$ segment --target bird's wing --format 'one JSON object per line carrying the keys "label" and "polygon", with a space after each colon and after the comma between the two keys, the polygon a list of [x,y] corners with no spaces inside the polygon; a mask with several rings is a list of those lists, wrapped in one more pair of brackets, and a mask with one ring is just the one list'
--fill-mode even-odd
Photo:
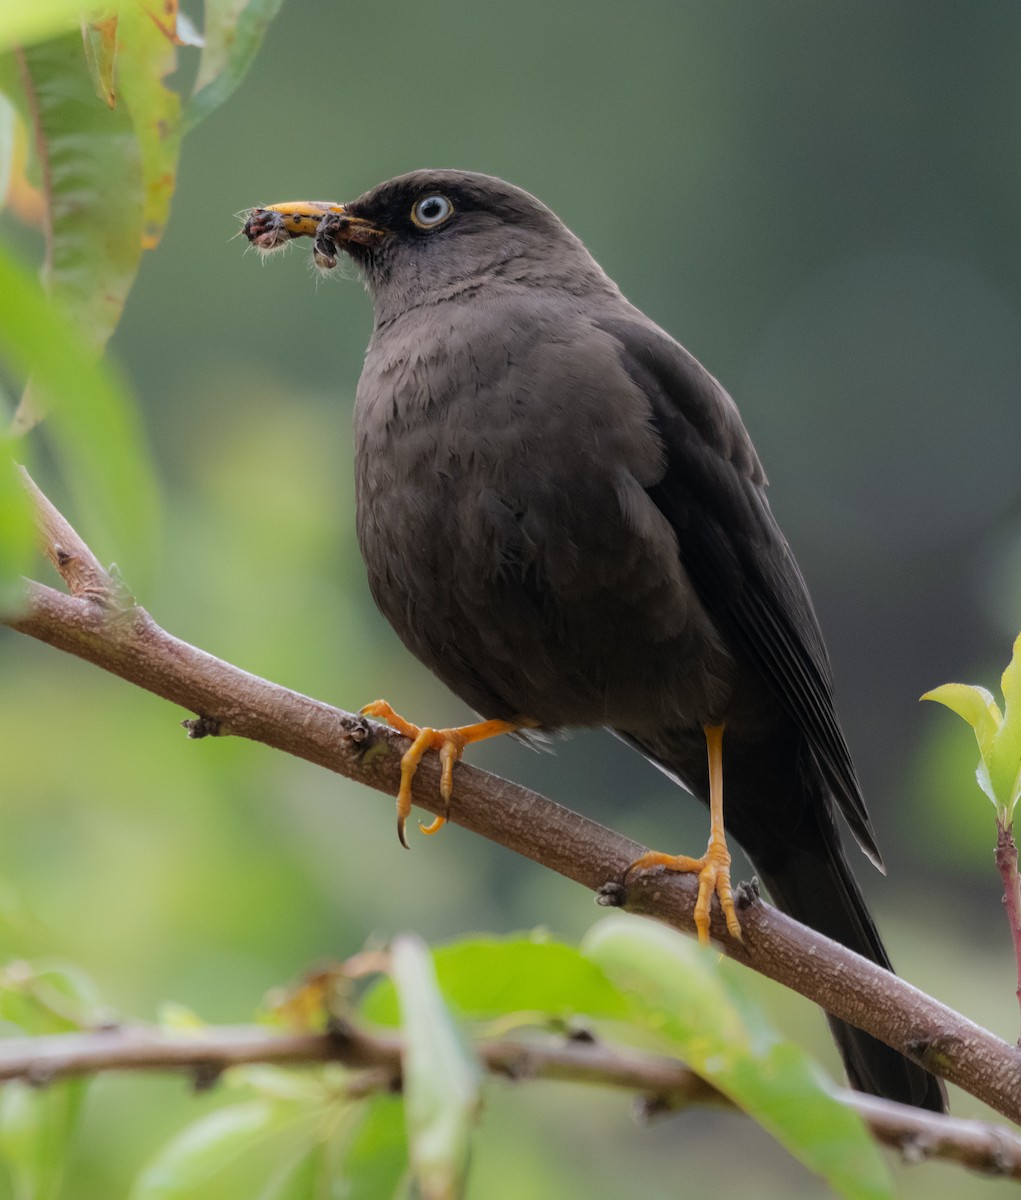
{"label": "bird's wing", "polygon": [[665,474],[647,493],[675,529],[684,568],[728,644],[754,666],[804,734],[814,760],[863,850],[881,869],[881,861],[850,754],[834,710],[830,664],[804,580],[766,501],[764,473],[732,399],[710,374],[673,339],[635,311],[634,316],[604,318],[597,324],[617,340],[624,369],[647,397],[667,455]]}

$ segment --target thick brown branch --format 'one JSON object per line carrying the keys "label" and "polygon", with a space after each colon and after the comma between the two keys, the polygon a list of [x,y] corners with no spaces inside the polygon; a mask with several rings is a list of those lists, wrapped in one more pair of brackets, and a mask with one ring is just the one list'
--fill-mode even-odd
{"label": "thick brown branch", "polygon": [[[401,1086],[401,1044],[398,1038],[369,1035],[348,1025],[331,1034],[277,1034],[257,1027],[211,1028],[199,1035],[170,1034],[142,1027],[0,1041],[0,1080],[22,1079],[37,1085],[105,1071],[190,1070],[204,1083],[230,1067],[254,1063],[300,1066],[339,1061],[354,1070],[348,1089],[354,1096]],[[615,1087],[642,1095],[645,1113],[653,1114],[703,1105],[730,1107],[730,1101],[677,1060],[609,1046],[600,1042],[503,1040],[477,1042],[475,1049],[487,1070],[515,1081],[545,1080]],[[983,1172],[1021,1179],[1021,1137],[988,1123],[949,1118],[851,1092],[840,1092],[842,1101],[857,1110],[877,1138],[913,1162],[936,1158],[954,1161]]]}
{"label": "thick brown branch", "polygon": [[[68,595],[34,582],[28,585],[26,610],[6,621],[13,628],[80,657],[199,715],[192,733],[229,733],[263,742],[394,796],[399,784],[399,757],[407,743],[392,731],[249,674],[171,636],[119,591],[69,525],[36,493],[48,554],[75,594]],[[743,942],[730,939],[716,911],[712,930],[722,950],[734,959],[808,997],[827,1010],[906,1053],[1016,1122],[1021,1121],[1021,1052],[894,976],[750,896],[742,914]],[[527,789],[463,764],[458,766],[451,820],[599,893],[610,880],[611,896],[629,909],[691,932],[697,887],[693,876],[646,873],[629,880],[627,892],[613,886],[645,848]],[[414,778],[414,802],[433,814],[440,811],[436,757],[429,755]]]}

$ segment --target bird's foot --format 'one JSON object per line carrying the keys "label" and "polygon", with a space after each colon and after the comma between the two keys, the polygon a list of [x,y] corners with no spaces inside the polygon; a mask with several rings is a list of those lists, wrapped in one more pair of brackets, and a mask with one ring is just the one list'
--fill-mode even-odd
{"label": "bird's foot", "polygon": [[739,941],[742,937],[733,897],[730,875],[731,857],[725,839],[714,834],[710,839],[706,852],[701,858],[652,852],[647,852],[629,865],[626,875],[636,870],[644,870],[660,867],[673,872],[698,874],[698,894],[694,914],[699,943],[707,946],[709,942],[710,922],[710,908],[713,895],[717,896],[726,921],[728,932]]}
{"label": "bird's foot", "polygon": [[[445,809],[449,809],[453,788],[453,767],[461,758],[465,747],[475,742],[517,730],[520,726],[511,722],[500,720],[491,720],[460,727],[436,729],[414,725],[399,715],[386,700],[377,700],[360,709],[362,714],[382,719],[403,736],[411,740],[412,744],[401,758],[401,781],[397,799],[397,828],[400,842],[408,849],[405,828],[412,804],[411,788],[413,779],[423,757],[428,750],[437,750],[441,763],[440,793]],[[419,823],[424,834],[434,834],[444,825],[447,818],[439,815],[427,825]]]}

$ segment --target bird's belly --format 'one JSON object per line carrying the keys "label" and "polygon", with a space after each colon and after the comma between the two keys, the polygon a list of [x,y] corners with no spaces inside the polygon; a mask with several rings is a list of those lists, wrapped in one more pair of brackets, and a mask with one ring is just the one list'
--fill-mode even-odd
{"label": "bird's belly", "polygon": [[546,728],[605,725],[637,730],[648,725],[695,726],[722,719],[732,691],[733,664],[681,567],[672,535],[634,528],[614,487],[597,488],[574,477],[575,463],[541,471],[543,486],[520,485],[535,463],[504,472],[518,483],[503,486],[488,472],[438,470],[432,462],[377,484],[368,469],[360,473],[358,539],[376,602],[409,649],[472,708],[487,717],[528,720]]}

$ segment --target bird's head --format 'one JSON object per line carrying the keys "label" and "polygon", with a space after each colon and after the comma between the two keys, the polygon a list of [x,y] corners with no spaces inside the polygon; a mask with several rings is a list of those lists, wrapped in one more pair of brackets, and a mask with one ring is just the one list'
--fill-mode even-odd
{"label": "bird's head", "polygon": [[557,288],[574,293],[616,289],[583,246],[551,210],[526,191],[491,176],[453,170],[420,170],[384,182],[350,203],[297,202],[253,210],[244,231],[260,249],[273,249],[296,236],[314,236],[316,261],[327,268],[335,264],[337,251],[345,251],[358,267],[375,302],[378,317],[390,317],[417,305],[467,295],[497,285]]}

